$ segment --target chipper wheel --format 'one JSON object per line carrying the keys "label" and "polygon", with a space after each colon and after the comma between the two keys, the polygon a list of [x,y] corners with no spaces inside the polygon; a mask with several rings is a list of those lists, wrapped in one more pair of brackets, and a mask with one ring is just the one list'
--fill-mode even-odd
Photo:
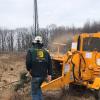
{"label": "chipper wheel", "polygon": [[99,90],[95,90],[94,95],[95,95],[95,99],[98,100],[100,100],[100,88]]}
{"label": "chipper wheel", "polygon": [[[88,90],[85,86],[77,85],[71,85],[69,86],[69,90],[70,94],[69,92],[70,97],[71,98],[67,100],[97,100],[94,95],[94,92],[89,89]],[[98,98],[98,100],[99,100],[99,99]]]}

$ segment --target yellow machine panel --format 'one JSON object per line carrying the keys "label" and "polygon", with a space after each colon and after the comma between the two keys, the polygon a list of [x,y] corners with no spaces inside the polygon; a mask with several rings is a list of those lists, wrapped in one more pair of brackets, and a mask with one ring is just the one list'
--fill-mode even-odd
{"label": "yellow machine panel", "polygon": [[71,84],[76,84],[86,86],[88,88],[98,90],[100,89],[100,32],[98,33],[90,33],[92,34],[84,33],[79,35],[76,41],[75,39],[72,43],[71,51],[69,51],[66,53],[62,55],[58,52],[55,54],[51,54],[53,63],[54,76],[52,81],[47,83],[43,83],[42,88],[42,89],[46,91],[47,90],[56,90],[62,88]]}

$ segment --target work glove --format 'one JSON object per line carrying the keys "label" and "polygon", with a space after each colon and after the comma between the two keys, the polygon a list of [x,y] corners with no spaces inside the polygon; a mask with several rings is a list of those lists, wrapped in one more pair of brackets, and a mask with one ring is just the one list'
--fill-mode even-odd
{"label": "work glove", "polygon": [[47,79],[49,83],[52,79],[52,76],[50,75],[49,76],[48,74]]}

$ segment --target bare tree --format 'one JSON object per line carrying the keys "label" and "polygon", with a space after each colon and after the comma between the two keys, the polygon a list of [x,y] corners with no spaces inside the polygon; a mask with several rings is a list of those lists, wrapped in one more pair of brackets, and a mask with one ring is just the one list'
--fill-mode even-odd
{"label": "bare tree", "polygon": [[6,39],[7,43],[8,49],[9,52],[13,52],[14,48],[14,32],[12,30],[8,32],[7,35],[7,41]]}

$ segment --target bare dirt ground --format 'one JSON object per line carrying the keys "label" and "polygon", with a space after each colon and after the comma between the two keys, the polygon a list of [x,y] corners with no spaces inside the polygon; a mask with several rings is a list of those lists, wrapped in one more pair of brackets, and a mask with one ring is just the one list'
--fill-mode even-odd
{"label": "bare dirt ground", "polygon": [[[0,100],[2,99],[3,100],[7,100],[3,98],[7,97],[8,94],[9,96],[12,90],[11,87],[12,89],[13,85],[8,85],[11,83],[19,80],[20,73],[25,70],[25,54],[20,55],[22,54],[0,54]],[[5,94],[6,92],[6,96]]]}
{"label": "bare dirt ground", "polygon": [[[18,81],[20,78],[20,74],[22,71],[26,71],[25,68],[25,54],[20,53],[18,54],[0,54],[0,100],[31,100],[30,85],[31,84],[25,84],[25,88],[22,89],[16,92],[13,91],[13,87],[15,84],[17,82],[14,81]],[[43,93],[44,97],[44,100],[95,100],[92,93],[90,92],[84,92],[86,91],[80,92],[80,91],[65,89],[60,90],[62,91],[50,92]],[[11,84],[9,84],[13,82],[15,82],[15,83]]]}

